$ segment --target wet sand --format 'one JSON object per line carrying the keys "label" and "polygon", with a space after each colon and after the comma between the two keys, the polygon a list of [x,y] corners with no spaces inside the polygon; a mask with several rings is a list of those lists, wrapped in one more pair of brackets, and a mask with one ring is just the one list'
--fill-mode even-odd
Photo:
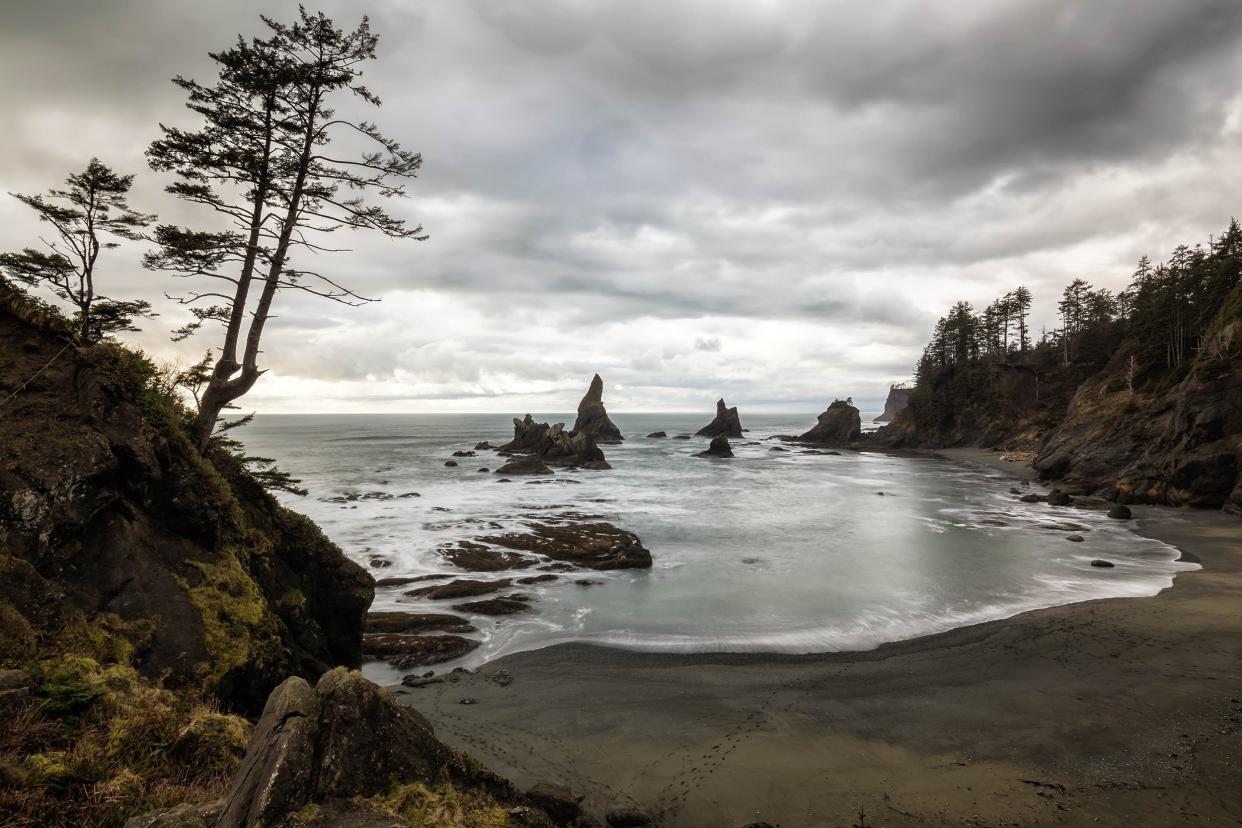
{"label": "wet sand", "polygon": [[[560,783],[585,796],[584,806],[598,816],[617,805],[639,805],[666,827],[725,828],[763,821],[779,826],[1018,825],[1240,825],[1242,815],[1242,519],[1221,515],[1137,507],[1138,531],[1171,543],[1205,568],[1177,576],[1174,586],[1153,598],[1099,600],[1039,611],[860,652],[797,656],[739,654],[666,655],[571,644],[509,656],[457,681],[398,691],[401,698],[430,717],[440,736],[523,786],[543,781]],[[492,680],[499,669],[513,676],[507,687]]]}

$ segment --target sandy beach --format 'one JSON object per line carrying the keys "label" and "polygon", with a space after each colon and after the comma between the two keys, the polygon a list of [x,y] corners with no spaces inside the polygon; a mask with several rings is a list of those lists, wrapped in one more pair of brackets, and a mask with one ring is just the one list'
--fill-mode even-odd
{"label": "sandy beach", "polygon": [[[570,644],[506,657],[469,675],[419,688],[396,688],[400,698],[430,717],[441,739],[472,754],[521,785],[553,781],[585,796],[584,806],[599,816],[615,806],[640,806],[668,828],[715,828],[765,822],[778,826],[1019,825],[1242,825],[1242,520],[1222,514],[1136,507],[1137,530],[1175,545],[1204,568],[1182,575],[1157,597],[1092,601],[1043,610],[860,652],[794,656],[751,654],[664,655]],[[1000,463],[999,458],[955,456],[953,460]]]}

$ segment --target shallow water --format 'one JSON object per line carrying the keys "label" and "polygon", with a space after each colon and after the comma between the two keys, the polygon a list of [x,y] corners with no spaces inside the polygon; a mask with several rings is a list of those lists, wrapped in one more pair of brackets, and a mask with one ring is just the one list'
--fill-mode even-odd
{"label": "shallow water", "polygon": [[[551,484],[516,478],[508,484],[479,467],[497,468],[504,460],[486,451],[446,469],[452,451],[510,439],[511,418],[499,415],[264,415],[242,434],[251,452],[273,458],[310,488],[310,497],[288,499],[364,566],[381,557],[391,563],[377,577],[453,572],[433,550],[443,542],[521,526],[518,519],[561,510],[593,514],[638,534],[655,559],[652,570],[575,574],[556,583],[519,588],[536,599],[533,614],[475,621],[486,643],[456,665],[473,666],[507,653],[568,641],[589,641],[649,650],[807,652],[858,649],[1049,606],[1096,598],[1153,595],[1171,584],[1174,573],[1197,567],[1177,561],[1176,548],[1135,534],[1102,513],[1021,503],[1009,490],[1015,482],[989,469],[941,461],[849,452],[836,456],[773,451],[773,435],[799,433],[814,423],[814,415],[742,416],[750,433],[734,442],[735,460],[694,459],[706,440],[645,439],[649,431],[694,432],[711,417],[682,414],[615,414],[627,442],[605,448],[612,471],[558,471]],[[373,608],[445,611],[445,606],[403,597],[400,589],[378,590]],[[414,491],[420,498],[328,502],[345,493],[396,495]],[[367,670],[380,680],[394,677],[383,664]],[[536,415],[536,419],[572,423],[573,415]],[[1113,570],[1090,567],[1096,557],[1115,562]],[[571,581],[584,576],[604,582],[583,588]],[[1057,522],[1078,524],[1079,530],[1057,529]],[[1067,542],[1069,534],[1081,534],[1085,543]]]}

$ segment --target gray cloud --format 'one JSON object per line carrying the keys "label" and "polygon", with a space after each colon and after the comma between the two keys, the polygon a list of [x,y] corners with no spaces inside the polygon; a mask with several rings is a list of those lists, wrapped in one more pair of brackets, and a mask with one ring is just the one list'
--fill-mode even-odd
{"label": "gray cloud", "polygon": [[[422,245],[359,237],[334,239],[354,249],[322,264],[380,303],[354,312],[292,295],[283,300],[266,349],[271,372],[254,395],[255,405],[280,407],[296,396],[330,406],[353,397],[380,408],[414,400],[478,400],[494,406],[573,404],[582,377],[604,370],[622,407],[697,405],[714,394],[807,407],[833,393],[871,399],[908,371],[937,314],[959,297],[981,303],[1021,282],[1036,290],[1036,324],[1051,323],[1060,284],[1077,274],[1119,288],[1142,252],[1155,256],[1220,228],[1233,210],[1231,181],[1242,164],[1242,6],[1232,0],[993,0],[947,4],[802,0],[539,0],[454,3],[331,0],[322,6],[344,24],[368,12],[382,44],[367,82],[386,102],[375,118],[387,132],[425,154],[425,172],[398,209],[432,233]],[[20,0],[7,4],[0,39],[0,92],[10,116],[0,139],[0,190],[41,191],[94,154],[140,176],[133,202],[174,222],[202,221],[196,210],[166,199],[142,155],[159,122],[191,123],[170,76],[210,77],[209,51],[259,29],[258,12],[289,18],[294,3],[178,0]],[[138,250],[123,250],[109,262],[114,293],[151,296],[183,287],[137,268]],[[174,347],[163,336],[184,314],[165,304],[162,318],[134,339],[157,354],[189,360],[210,341]],[[17,204],[0,202],[0,248],[26,245],[37,230]]]}

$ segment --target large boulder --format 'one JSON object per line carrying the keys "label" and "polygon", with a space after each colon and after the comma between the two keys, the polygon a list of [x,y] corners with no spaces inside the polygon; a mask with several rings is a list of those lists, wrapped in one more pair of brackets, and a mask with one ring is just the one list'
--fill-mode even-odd
{"label": "large boulder", "polygon": [[713,458],[731,458],[735,456],[731,449],[731,446],[726,436],[721,435],[713,438],[705,451],[695,454],[696,457]]}
{"label": "large boulder", "polygon": [[823,445],[844,445],[857,441],[861,435],[861,419],[859,410],[846,400],[835,400],[826,411],[819,415],[817,425],[799,437],[799,441]]}
{"label": "large boulder", "polygon": [[578,406],[577,418],[573,429],[573,433],[590,435],[597,443],[619,443],[624,439],[617,426],[611,421],[602,402],[603,382],[599,375],[595,374],[587,392]]}
{"label": "large boulder", "polygon": [[698,431],[695,436],[715,437],[715,436],[738,437],[744,435],[737,409],[736,407],[728,407],[723,398],[717,401],[717,413],[712,422]]}
{"label": "large boulder", "polygon": [[387,828],[426,818],[425,805],[436,799],[453,802],[454,824],[547,827],[596,825],[576,807],[580,799],[561,787],[541,785],[524,794],[504,779],[440,742],[425,718],[355,672],[338,669],[324,674],[313,689],[304,679],[290,678],[273,692],[254,731],[241,766],[223,802],[205,806],[178,805],[131,819],[126,828],[272,828],[304,824],[334,828]]}

